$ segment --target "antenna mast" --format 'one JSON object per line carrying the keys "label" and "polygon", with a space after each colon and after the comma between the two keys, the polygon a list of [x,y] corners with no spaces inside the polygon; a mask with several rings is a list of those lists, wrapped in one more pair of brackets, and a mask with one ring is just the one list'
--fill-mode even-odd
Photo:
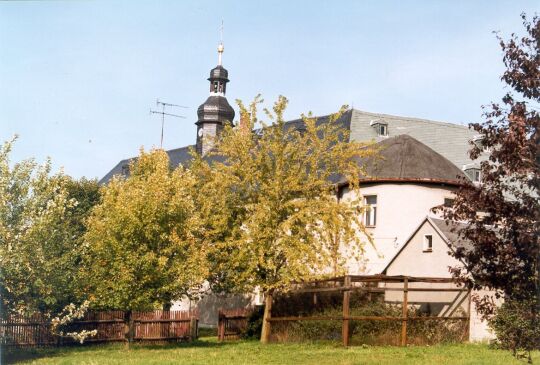
{"label": "antenna mast", "polygon": [[165,108],[167,107],[188,108],[188,107],[170,103],[163,102],[158,99],[156,101],[156,105],[157,107],[161,106],[162,111],[155,111],[150,109],[150,114],[160,114],[162,117],[161,133],[160,148],[164,148],[163,147],[164,127],[165,115],[184,119],[187,117],[179,115],[165,112]]}

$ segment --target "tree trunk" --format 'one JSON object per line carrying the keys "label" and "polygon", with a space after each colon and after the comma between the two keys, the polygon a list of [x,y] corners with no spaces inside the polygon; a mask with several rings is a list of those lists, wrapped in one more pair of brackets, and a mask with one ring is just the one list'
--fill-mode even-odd
{"label": "tree trunk", "polygon": [[134,326],[133,315],[132,310],[129,310],[125,312],[124,316],[125,336],[127,340],[127,344],[128,348],[129,348],[134,338]]}
{"label": "tree trunk", "polygon": [[[168,340],[172,336],[170,332],[171,328],[171,323],[169,322],[165,322],[161,324],[161,337],[165,338]],[[161,319],[171,319],[171,315],[170,311],[171,305],[170,300],[169,302],[165,302],[162,306],[163,310],[162,311]]]}
{"label": "tree trunk", "polygon": [[265,344],[269,342],[271,330],[271,323],[269,320],[271,317],[271,313],[273,298],[273,290],[269,290],[265,296],[265,305],[263,318],[263,322],[261,334],[261,343]]}

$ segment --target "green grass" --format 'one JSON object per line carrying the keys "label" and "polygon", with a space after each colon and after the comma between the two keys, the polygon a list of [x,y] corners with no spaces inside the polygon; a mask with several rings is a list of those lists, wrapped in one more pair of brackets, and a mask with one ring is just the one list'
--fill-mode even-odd
{"label": "green grass", "polygon": [[[208,365],[217,364],[313,364],[317,365],[336,364],[433,364],[437,365],[452,364],[486,364],[491,365],[524,364],[524,362],[514,359],[508,351],[490,349],[487,345],[462,344],[458,345],[443,345],[428,347],[356,347],[344,348],[335,343],[270,344],[265,346],[255,341],[243,341],[219,343],[213,338],[204,338],[191,344],[152,345],[132,345],[129,350],[122,344],[103,345],[54,349],[26,350],[11,354],[8,363],[27,364],[176,364],[201,364]],[[540,353],[535,351],[533,358],[537,364],[540,360]]]}

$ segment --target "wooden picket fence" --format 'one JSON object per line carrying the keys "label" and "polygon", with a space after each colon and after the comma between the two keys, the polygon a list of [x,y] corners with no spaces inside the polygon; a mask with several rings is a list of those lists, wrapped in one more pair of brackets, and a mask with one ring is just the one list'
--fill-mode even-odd
{"label": "wooden picket fence", "polygon": [[[67,331],[74,332],[98,330],[96,336],[88,337],[84,343],[127,341],[131,342],[158,341],[179,341],[192,340],[198,338],[198,313],[194,311],[163,311],[158,310],[149,312],[99,311],[89,311],[84,317],[69,324]],[[28,316],[13,314],[0,318],[0,344],[4,347],[32,347],[73,345],[77,343],[74,339],[55,335],[50,330],[50,319],[39,312]]]}
{"label": "wooden picket fence", "polygon": [[239,308],[235,309],[227,309],[229,310],[220,309],[218,312],[218,340],[221,341],[239,339],[243,332],[246,330],[248,322],[248,317],[253,310],[250,308]]}

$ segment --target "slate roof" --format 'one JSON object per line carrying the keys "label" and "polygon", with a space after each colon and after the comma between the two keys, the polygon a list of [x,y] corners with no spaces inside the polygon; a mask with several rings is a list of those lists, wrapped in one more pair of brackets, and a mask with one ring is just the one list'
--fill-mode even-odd
{"label": "slate roof", "polygon": [[[366,167],[367,176],[360,178],[364,181],[393,182],[405,181],[410,182],[441,183],[445,183],[455,185],[459,184],[461,179],[465,178],[465,174],[449,160],[421,142],[408,135],[398,135],[398,136],[386,139],[376,144],[380,148],[379,153],[375,156],[358,160],[360,164]],[[340,181],[340,183],[345,183],[345,181]]]}
{"label": "slate roof", "polygon": [[445,220],[437,218],[429,217],[428,220],[432,223],[442,236],[445,241],[452,249],[456,249],[461,248],[468,250],[472,248],[472,243],[465,239],[459,237],[458,232],[463,229],[469,226],[464,223],[456,222],[451,222],[447,223]]}
{"label": "slate roof", "polygon": [[[345,129],[350,131],[350,140],[363,141],[373,140],[377,142],[388,143],[396,136],[405,135],[412,137],[423,145],[413,148],[413,142],[400,146],[396,145],[387,147],[406,153],[408,148],[412,148],[423,160],[417,160],[417,166],[413,166],[415,160],[410,158],[404,169],[400,169],[398,176],[402,177],[411,174],[416,177],[455,181],[457,173],[464,165],[473,162],[468,158],[469,142],[476,133],[465,126],[422,119],[396,116],[366,112],[355,109],[351,109],[345,112],[337,122]],[[188,151],[190,146],[184,147],[167,151],[171,160],[171,166],[175,168],[179,164],[186,164],[190,160]],[[387,160],[389,164],[386,170],[382,169],[376,173],[380,176],[396,176],[398,162],[394,157],[399,157],[388,153]],[[104,184],[111,179],[114,175],[122,173],[122,166],[128,165],[132,158],[121,161],[99,181]],[[377,130],[370,125],[374,120],[388,124],[388,137],[377,136]],[[285,128],[303,129],[304,125],[301,119],[285,122]],[[433,152],[443,157],[453,164],[455,168],[450,168],[447,163],[443,163],[440,158],[434,157]],[[328,123],[329,115],[318,117],[317,123]],[[432,169],[431,163],[425,164],[433,158],[438,164],[436,169]],[[430,149],[431,153],[419,153],[426,148]],[[448,166],[448,171],[443,173],[443,166]],[[421,170],[426,170],[423,174]]]}
{"label": "slate roof", "polygon": [[[436,152],[448,159],[460,169],[466,164],[472,163],[468,155],[468,151],[471,147],[469,142],[477,133],[466,126],[452,123],[442,122],[424,119],[373,113],[353,109],[350,122],[351,140],[366,141],[373,139],[376,141],[382,141],[387,138],[405,134],[410,136],[422,143],[428,146]],[[387,124],[388,137],[381,137],[377,135],[377,131],[369,124],[376,121]]]}
{"label": "slate roof", "polygon": [[[169,157],[170,165],[173,169],[179,165],[187,165],[191,160],[190,149],[195,147],[195,145],[188,146],[179,148],[166,151]],[[99,184],[104,184],[111,180],[113,176],[118,175],[122,175],[124,166],[129,166],[130,162],[136,159],[135,157],[122,160],[110,171],[99,181]]]}

